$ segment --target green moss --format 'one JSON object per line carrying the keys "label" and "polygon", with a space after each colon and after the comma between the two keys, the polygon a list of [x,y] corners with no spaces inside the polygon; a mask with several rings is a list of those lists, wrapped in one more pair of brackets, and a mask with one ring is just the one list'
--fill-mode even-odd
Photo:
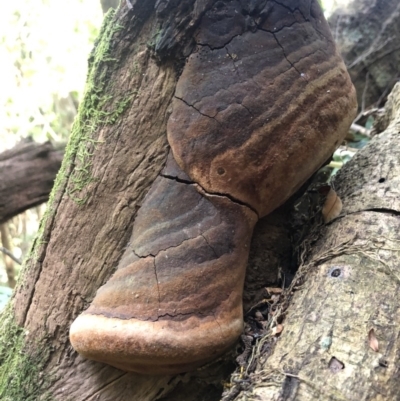
{"label": "green moss", "polygon": [[40,398],[43,401],[49,401],[53,398],[45,391],[49,384],[48,377],[42,376],[42,371],[48,359],[50,352],[51,351],[36,343],[34,347],[30,347],[33,352],[28,353],[25,346],[25,342],[26,332],[14,323],[10,304],[0,317],[0,400],[5,401],[36,401]]}
{"label": "green moss", "polygon": [[96,180],[91,174],[92,156],[95,146],[102,142],[95,140],[93,135],[101,125],[114,124],[122,113],[129,107],[134,94],[128,93],[121,95],[120,99],[115,99],[111,96],[106,94],[110,65],[117,60],[111,56],[111,46],[113,35],[124,27],[114,22],[115,10],[110,10],[106,15],[98,38],[89,59],[89,68],[83,100],[79,107],[78,114],[73,125],[69,142],[62,166],[56,180],[53,193],[60,185],[65,178],[73,162],[73,169],[69,176],[69,184],[67,190],[68,195],[79,204],[85,203],[86,197],[81,196],[81,191],[90,183]]}
{"label": "green moss", "polygon": [[[64,162],[62,167],[69,167],[72,160],[74,163],[74,168],[70,177],[70,182],[67,191],[70,197],[79,204],[85,203],[86,199],[79,194],[88,184],[94,181],[91,172],[92,163],[91,158],[94,148],[100,142],[93,139],[93,135],[100,125],[114,123],[121,114],[126,110],[130,103],[130,97],[121,101],[116,101],[116,106],[114,110],[109,110],[109,107],[113,100],[111,96],[104,94],[107,83],[106,77],[108,72],[109,64],[115,62],[115,59],[110,56],[111,48],[111,41],[114,34],[123,27],[113,22],[114,11],[110,10],[106,15],[96,44],[89,59],[89,69],[84,97],[79,109],[77,117],[73,125],[69,144],[67,148],[65,164]],[[61,171],[60,175],[64,176],[66,171]]]}

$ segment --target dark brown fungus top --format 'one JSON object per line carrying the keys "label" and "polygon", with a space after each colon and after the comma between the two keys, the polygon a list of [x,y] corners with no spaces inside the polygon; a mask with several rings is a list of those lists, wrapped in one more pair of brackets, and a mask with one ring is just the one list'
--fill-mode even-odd
{"label": "dark brown fungus top", "polygon": [[[355,115],[356,109],[355,92],[344,65],[336,49],[328,27],[316,1],[287,1],[287,6],[269,1],[270,9],[254,18],[237,13],[238,2],[231,2],[224,7],[210,10],[205,16],[196,36],[198,43],[196,50],[189,58],[177,85],[172,114],[168,123],[168,138],[179,166],[209,193],[226,194],[252,207],[263,217],[281,204],[303,184],[309,176],[325,162],[339,145]],[[300,3],[305,7],[293,7],[289,5]]]}

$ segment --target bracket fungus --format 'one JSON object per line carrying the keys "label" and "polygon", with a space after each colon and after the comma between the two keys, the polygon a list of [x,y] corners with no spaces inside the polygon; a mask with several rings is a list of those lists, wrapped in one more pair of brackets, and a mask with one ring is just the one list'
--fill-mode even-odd
{"label": "bracket fungus", "polygon": [[356,98],[354,89],[317,1],[264,1],[262,9],[234,1],[219,1],[203,15],[195,35],[197,46],[189,56],[178,81],[167,128],[168,139],[171,149],[167,164],[150,189],[135,219],[130,243],[111,279],[99,289],[90,307],[75,320],[70,329],[70,339],[73,346],[81,355],[128,371],[156,374],[170,374],[192,370],[224,353],[236,342],[243,329],[242,292],[251,236],[255,223],[284,202],[327,160],[343,139],[356,113]]}

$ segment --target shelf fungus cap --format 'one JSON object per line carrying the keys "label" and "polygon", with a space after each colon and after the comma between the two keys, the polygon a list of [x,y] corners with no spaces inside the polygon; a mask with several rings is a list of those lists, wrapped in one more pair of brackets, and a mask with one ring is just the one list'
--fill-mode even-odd
{"label": "shelf fungus cap", "polygon": [[146,374],[174,374],[193,370],[223,354],[237,341],[243,329],[242,292],[252,231],[257,219],[256,214],[247,207],[239,205],[224,197],[211,197],[203,194],[193,186],[159,176],[146,197],[135,221],[131,242],[116,271],[107,283],[99,289],[90,307],[75,320],[70,329],[70,340],[74,349],[84,357],[109,364],[123,370]]}
{"label": "shelf fungus cap", "polygon": [[[337,50],[329,28],[317,1],[305,0],[286,0],[285,5],[278,2],[267,2],[268,12],[260,14],[257,28],[241,31],[239,26],[246,27],[245,14],[231,8],[246,7],[243,2],[231,2],[205,14],[197,37],[201,44],[188,58],[177,85],[171,115],[168,121],[167,134],[175,159],[182,170],[209,193],[227,194],[256,210],[260,217],[267,215],[282,204],[304,184],[311,175],[323,165],[342,142],[357,111],[356,94],[345,65]],[[233,17],[224,24],[223,17],[230,12]],[[234,25],[241,15],[243,25]],[[221,37],[226,45],[220,45]]]}
{"label": "shelf fungus cap", "polygon": [[70,339],[73,346],[84,357],[106,363],[123,370],[136,372],[144,374],[174,374],[193,370],[208,362],[228,350],[235,342],[243,329],[243,322],[240,315],[235,319],[227,319],[220,323],[212,318],[200,319],[194,316],[181,322],[163,320],[154,322],[131,319],[124,320],[100,315],[83,314],[76,319],[70,328]]}

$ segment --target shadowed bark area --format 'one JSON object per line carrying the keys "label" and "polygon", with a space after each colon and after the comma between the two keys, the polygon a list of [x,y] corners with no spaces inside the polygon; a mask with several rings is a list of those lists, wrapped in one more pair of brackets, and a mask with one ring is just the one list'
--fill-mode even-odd
{"label": "shadowed bark area", "polygon": [[0,223],[4,222],[24,211],[47,201],[57,173],[60,167],[63,156],[63,152],[54,148],[50,143],[39,144],[29,141],[24,141],[15,147],[0,154]]}

